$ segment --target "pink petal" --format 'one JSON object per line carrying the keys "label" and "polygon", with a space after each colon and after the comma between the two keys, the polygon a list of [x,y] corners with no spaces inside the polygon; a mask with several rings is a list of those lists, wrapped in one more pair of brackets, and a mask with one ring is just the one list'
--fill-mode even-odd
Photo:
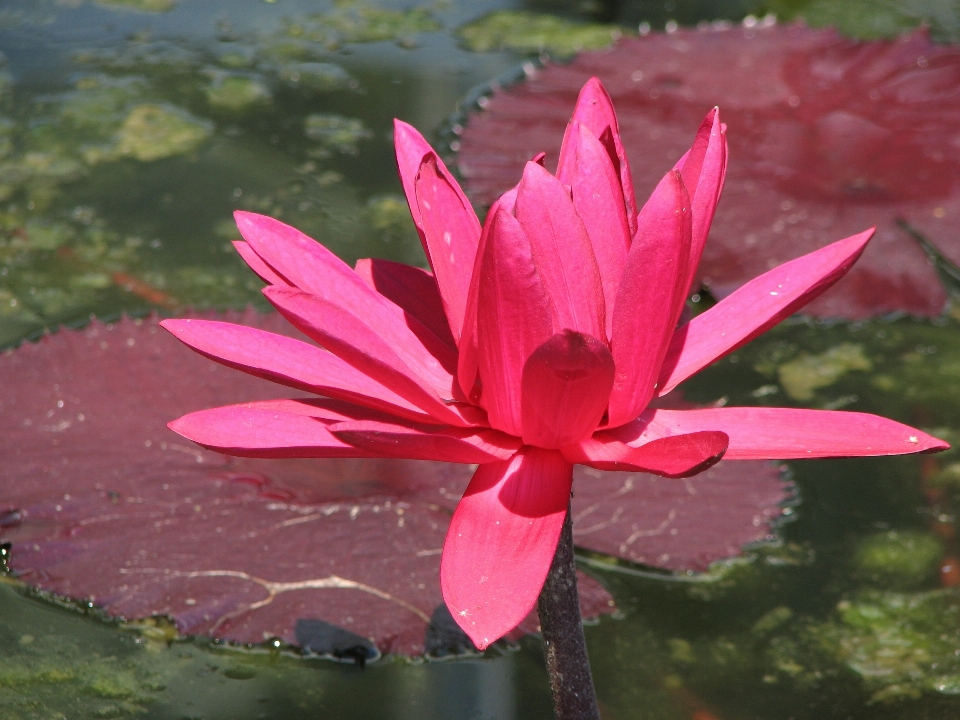
{"label": "pink petal", "polygon": [[628,445],[615,439],[605,432],[598,433],[576,445],[565,447],[562,452],[568,461],[587,465],[601,470],[620,471],[627,470],[651,473],[668,477],[687,477],[700,473],[718,462],[727,450],[728,438],[723,432],[711,431],[699,431],[690,433],[657,438],[638,446]]}
{"label": "pink petal", "polygon": [[714,108],[707,115],[699,129],[692,148],[677,167],[689,192],[693,216],[692,221],[691,251],[684,297],[689,295],[722,189],[727,157],[727,147],[724,127],[720,121],[719,109]]}
{"label": "pink petal", "polygon": [[323,457],[374,457],[373,453],[350,446],[330,433],[325,424],[319,419],[296,413],[286,413],[279,410],[243,405],[235,405],[204,410],[188,414],[168,424],[173,431],[207,448],[231,455],[262,458]]}
{"label": "pink petal", "polygon": [[247,212],[237,211],[234,215],[241,234],[255,252],[277,273],[288,280],[290,284],[322,297],[335,296],[345,303],[356,303],[364,306],[377,303],[377,297],[350,268],[324,246],[292,227],[272,218]]}
{"label": "pink petal", "polygon": [[445,601],[453,617],[481,651],[517,626],[534,607],[550,567],[568,505],[572,480],[572,468],[559,453],[527,447],[510,460],[480,465],[454,513],[445,541],[441,563],[441,586]]}
{"label": "pink petal", "polygon": [[464,395],[474,401],[478,400],[479,392],[477,385],[479,366],[479,359],[477,339],[477,310],[481,271],[488,237],[493,227],[498,211],[502,208],[512,216],[515,204],[516,187],[496,200],[488,212],[479,242],[466,303],[464,323],[459,345],[458,368],[457,372],[458,382]]}
{"label": "pink petal", "polygon": [[510,459],[520,448],[521,444],[518,439],[495,430],[456,428],[445,426],[369,421],[347,421],[331,426],[331,433],[349,445],[360,448],[380,456],[474,464]]}
{"label": "pink petal", "polygon": [[658,395],[664,395],[681,382],[713,362],[745,344],[795,312],[829,288],[846,273],[861,254],[875,230],[871,229],[825,247],[779,266],[744,285],[710,309],[676,330],[660,372]]}
{"label": "pink petal", "polygon": [[892,455],[939,451],[949,448],[948,444],[918,430],[891,420],[867,413],[784,408],[754,408],[733,407],[689,410],[649,410],[635,422],[611,432],[611,436],[632,445],[667,436],[711,430],[725,433],[730,437],[726,459],[785,459]]}
{"label": "pink petal", "polygon": [[455,348],[456,344],[450,332],[436,280],[430,272],[413,266],[382,259],[361,259],[356,262],[355,272],[372,288],[418,320],[451,348]]}
{"label": "pink petal", "polygon": [[566,174],[558,174],[558,179],[564,184],[571,186],[574,208],[584,224],[597,261],[604,296],[606,312],[606,338],[611,335],[613,312],[617,292],[631,242],[631,234],[626,214],[621,185],[607,151],[586,127],[574,122],[579,132],[572,134],[570,141],[576,143],[570,152],[574,161]]}
{"label": "pink petal", "polygon": [[234,241],[232,244],[246,264],[263,280],[269,284],[276,285],[290,285],[287,281],[270,267],[253,249],[249,244],[243,241]]}
{"label": "pink petal", "polygon": [[521,383],[524,364],[533,351],[551,336],[553,331],[553,309],[534,261],[529,240],[517,220],[503,209],[499,209],[490,223],[481,266],[478,273],[477,328],[478,365],[483,387],[481,401],[488,414],[491,426],[514,436],[521,435]]}
{"label": "pink petal", "polygon": [[291,387],[380,409],[386,412],[423,421],[429,418],[423,410],[380,383],[358,371],[330,352],[298,340],[253,328],[222,322],[193,319],[163,320],[160,324],[178,339],[201,354],[229,367]]}
{"label": "pink petal", "polygon": [[436,362],[432,367],[422,362],[410,346],[402,345],[403,336],[395,337],[377,325],[376,330],[356,315],[324,299],[294,288],[271,286],[264,289],[264,294],[287,320],[309,337],[364,374],[376,380],[439,420],[457,425],[464,424],[461,418],[443,402],[437,390],[450,394],[452,379]]}
{"label": "pink petal", "polygon": [[371,421],[391,423],[401,422],[398,417],[373,409],[357,405],[346,401],[329,398],[299,398],[295,399],[276,399],[243,403],[244,407],[268,411],[273,411],[289,414],[303,415],[307,417],[316,418],[328,425],[349,421]]}
{"label": "pink petal", "polygon": [[523,440],[526,444],[544,448],[558,448],[587,438],[594,432],[606,409],[614,376],[613,359],[605,343],[599,339],[568,330],[550,338],[532,353],[523,368],[521,393]]}
{"label": "pink petal", "polygon": [[[408,205],[415,224],[423,240],[422,220],[416,198],[415,187],[416,179],[423,161],[428,154],[436,155],[435,151],[417,130],[412,126],[398,119],[394,119],[394,138],[395,152],[399,175]],[[446,176],[449,172],[440,160],[439,164]]]}
{"label": "pink petal", "polygon": [[557,329],[571,329],[595,337],[606,337],[604,296],[598,267],[589,238],[567,190],[556,178],[538,164],[527,162],[518,190],[516,205],[516,217],[529,240],[538,271],[557,314],[560,325]]}
{"label": "pink petal", "polygon": [[604,146],[619,177],[631,236],[635,233],[638,214],[630,169],[626,153],[621,141],[617,119],[612,102],[598,78],[592,76],[581,90],[574,113],[565,133],[558,163],[558,177],[562,174],[566,165],[574,161],[570,150],[574,144],[572,135],[575,122],[584,125]]}
{"label": "pink petal", "polygon": [[638,220],[638,228],[631,247],[614,309],[611,348],[616,366],[616,377],[610,399],[609,425],[614,427],[633,420],[644,409],[654,393],[654,385],[683,305],[691,232],[691,216],[687,193],[678,171],[671,171],[665,176],[641,211]]}
{"label": "pink petal", "polygon": [[481,231],[481,227],[474,211],[457,184],[433,153],[423,159],[415,181],[415,193],[420,213],[424,248],[436,278],[451,331],[458,342],[462,332],[465,309]]}
{"label": "pink petal", "polygon": [[420,356],[422,361],[429,364],[435,357],[451,374],[456,365],[456,353],[418,320],[405,314],[403,310],[368,286],[353,270],[323,246],[297,230],[270,217],[237,211],[235,216],[239,228],[244,237],[260,257],[281,276],[300,289],[343,307],[372,323],[388,338],[391,345],[401,343]]}

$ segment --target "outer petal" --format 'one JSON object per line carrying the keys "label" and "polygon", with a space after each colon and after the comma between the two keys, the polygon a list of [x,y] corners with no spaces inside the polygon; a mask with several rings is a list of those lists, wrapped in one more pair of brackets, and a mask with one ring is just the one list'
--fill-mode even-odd
{"label": "outer petal", "polygon": [[692,210],[692,235],[690,259],[684,296],[688,296],[699,263],[723,185],[727,155],[725,128],[720,121],[719,109],[715,108],[707,114],[699,129],[692,148],[677,166],[690,195]]}
{"label": "outer petal", "polygon": [[420,359],[408,347],[389,344],[378,326],[376,331],[357,316],[326,300],[293,288],[272,286],[264,289],[266,297],[293,325],[359,371],[376,380],[439,420],[459,425],[464,423],[442,400],[437,391],[451,391],[452,377],[445,375],[437,363],[432,367],[416,361]]}
{"label": "outer petal", "polygon": [[417,352],[425,358],[430,355],[439,360],[451,373],[456,365],[456,357],[453,350],[416,319],[405,314],[403,310],[372,289],[348,266],[323,246],[299,231],[270,217],[237,211],[235,217],[241,233],[256,253],[277,273],[295,287],[340,306],[349,308],[351,312],[376,323],[378,330],[384,333],[391,345],[402,343],[413,348],[417,345],[424,346]]}
{"label": "outer petal", "polygon": [[572,152],[574,159],[572,171],[557,177],[561,182],[571,186],[573,203],[577,213],[583,222],[596,258],[604,294],[607,338],[611,335],[614,303],[631,241],[631,233],[626,213],[621,185],[606,149],[586,127],[574,120],[570,134],[570,142],[576,142]]}
{"label": "outer petal", "polygon": [[528,359],[523,368],[521,397],[523,436],[524,443],[544,448],[558,448],[588,438],[596,428],[606,409],[614,377],[614,365],[612,356],[602,340],[568,330],[561,334],[555,335],[535,350]]}
{"label": "outer petal", "polygon": [[477,307],[478,364],[483,386],[481,401],[488,414],[491,426],[514,436],[521,436],[521,381],[524,364],[533,351],[552,335],[553,327],[553,309],[534,262],[530,244],[518,221],[501,208],[492,220],[484,251],[483,262],[480,268]]}
{"label": "outer petal", "polygon": [[635,446],[656,438],[708,430],[724,432],[730,437],[726,459],[783,459],[893,455],[940,451],[949,448],[948,444],[921,431],[888,419],[866,413],[783,408],[749,408],[733,407],[690,410],[648,410],[634,423],[611,432],[611,436]]}
{"label": "outer petal", "polygon": [[387,260],[374,258],[357,260],[354,271],[372,288],[418,320],[451,348],[455,348],[456,344],[451,334],[435,278],[428,271],[408,265]]}
{"label": "outer petal", "polygon": [[583,464],[602,470],[627,470],[647,472],[668,477],[687,477],[700,473],[718,462],[727,450],[728,439],[725,433],[714,431],[699,431],[691,433],[658,438],[635,447],[612,438],[606,433],[598,433],[591,438],[563,449],[564,456],[571,462]]}
{"label": "outer petal", "polygon": [[585,84],[580,93],[574,113],[563,140],[558,167],[558,177],[562,175],[567,164],[573,161],[570,153],[574,121],[584,125],[605,147],[620,178],[631,236],[635,233],[638,214],[632,180],[626,153],[621,142],[617,120],[612,102],[599,80],[594,76]]}
{"label": "outer petal", "polygon": [[569,501],[573,469],[558,452],[526,447],[510,460],[481,465],[471,481],[453,516],[444,546],[441,564],[441,585],[445,601],[453,617],[481,651],[518,625],[534,606],[551,565]]}
{"label": "outer petal", "polygon": [[353,402],[394,414],[423,421],[430,418],[423,410],[385,386],[360,372],[330,352],[298,340],[253,328],[222,322],[193,319],[163,320],[160,324],[181,341],[203,355],[225,365],[287,386]]}
{"label": "outer petal", "polygon": [[382,456],[476,464],[509,459],[520,449],[522,443],[518,439],[495,430],[456,428],[445,426],[368,421],[346,421],[332,426],[331,431],[335,436],[350,445]]}
{"label": "outer petal", "polygon": [[471,206],[467,198],[446,167],[429,144],[414,127],[402,121],[394,119],[394,142],[399,175],[414,222],[423,239],[422,221],[415,193],[415,182],[422,162],[428,154],[433,154],[437,159],[437,169],[460,197],[464,206],[469,209]]}
{"label": "outer petal", "polygon": [[431,153],[422,160],[415,182],[415,192],[421,218],[421,234],[427,256],[433,269],[451,331],[458,342],[461,336],[467,299],[481,232],[481,227],[473,209],[454,180],[442,165],[436,155]]}
{"label": "outer petal", "polygon": [[605,309],[602,285],[596,259],[588,236],[568,192],[557,179],[537,163],[527,162],[518,190],[516,205],[516,217],[530,241],[538,271],[554,306],[560,324],[557,329],[570,329],[596,337],[605,337]]}
{"label": "outer petal", "polygon": [[177,433],[203,446],[229,455],[266,458],[319,457],[375,457],[374,453],[351,446],[331,434],[322,420],[299,413],[287,413],[279,410],[246,405],[233,405],[190,413],[167,425]]}
{"label": "outer petal", "polygon": [[614,309],[611,348],[616,366],[616,378],[610,400],[609,425],[614,427],[633,420],[644,409],[654,393],[654,386],[683,305],[687,263],[690,246],[691,216],[688,197],[679,173],[671,170],[663,179],[640,213],[637,232],[631,248]]}
{"label": "outer petal", "polygon": [[792,314],[829,288],[847,272],[860,255],[875,230],[870,229],[779,266],[744,285],[710,309],[676,330],[660,372],[658,394],[663,395],[687,378],[718,359],[735,350]]}
{"label": "outer petal", "polygon": [[263,280],[269,284],[278,285],[290,285],[287,281],[272,268],[253,250],[249,244],[243,241],[234,241],[232,244],[246,264]]}

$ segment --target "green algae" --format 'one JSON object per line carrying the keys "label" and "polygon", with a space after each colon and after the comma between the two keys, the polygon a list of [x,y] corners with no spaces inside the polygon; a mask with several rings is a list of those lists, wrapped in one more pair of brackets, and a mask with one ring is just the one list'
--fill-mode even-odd
{"label": "green algae", "polygon": [[925,695],[960,695],[960,658],[956,651],[960,644],[960,594],[955,590],[936,590],[918,593],[866,591],[838,603],[833,618],[822,622],[806,619],[796,625],[791,635],[769,645],[766,650],[766,660],[772,671],[771,682],[786,681],[816,687],[827,677],[846,672],[858,678],[871,703],[887,703],[918,699]]}
{"label": "green algae", "polygon": [[[123,718],[143,715],[156,701],[169,676],[169,671],[128,653],[106,655],[56,633],[39,633],[32,629],[33,634],[21,634],[16,645],[5,644],[5,656],[0,668],[0,713],[5,720],[37,720],[41,718],[84,717],[95,718]],[[0,622],[0,632],[14,634],[17,630]]]}
{"label": "green algae", "polygon": [[792,360],[779,366],[778,373],[780,384],[787,395],[794,400],[805,401],[812,399],[816,390],[832,385],[852,370],[867,371],[873,369],[870,360],[865,356],[863,346],[853,343],[845,342],[816,355],[802,353]]}
{"label": "green algae", "polygon": [[268,103],[271,98],[271,93],[268,87],[259,79],[243,75],[218,73],[205,90],[207,99],[211,106],[218,109],[236,112],[242,111],[252,106]]}
{"label": "green algae", "polygon": [[131,157],[140,161],[147,162],[195,151],[212,133],[212,123],[194,117],[186,111],[169,105],[148,103],[132,107],[117,132],[110,157]]}
{"label": "green algae", "polygon": [[278,66],[277,73],[281,80],[296,87],[305,88],[316,91],[330,91],[348,88],[354,89],[359,85],[348,72],[338,65],[326,62],[305,62],[289,61]]}
{"label": "green algae", "polygon": [[307,116],[304,122],[304,131],[306,136],[320,145],[311,152],[311,157],[320,158],[328,157],[333,152],[354,155],[358,154],[360,142],[372,137],[372,133],[360,119],[344,117],[336,114],[318,113]]}
{"label": "green algae", "polygon": [[179,0],[96,0],[97,4],[107,7],[121,9],[155,13],[160,12],[166,12],[174,8]]}
{"label": "green algae", "polygon": [[463,47],[474,52],[488,52],[496,50],[510,50],[523,53],[548,53],[561,57],[570,56],[584,50],[596,50],[609,47],[625,33],[619,26],[578,22],[552,15],[518,11],[503,10],[494,12],[459,28],[456,33]]}
{"label": "green algae", "polygon": [[338,0],[331,11],[286,21],[285,31],[289,38],[320,44],[328,49],[338,49],[342,44],[393,41],[403,47],[414,47],[416,35],[439,30],[441,26],[429,8],[415,7],[405,10],[385,9],[350,0]]}
{"label": "green algae", "polygon": [[935,39],[942,41],[957,41],[960,37],[960,7],[950,0],[847,0],[840,2],[829,0],[769,0],[761,4],[765,10],[775,13],[780,19],[787,20],[801,18],[813,27],[829,26],[838,28],[842,33],[855,38],[870,39],[891,37],[913,30],[921,25],[926,25]]}
{"label": "green algae", "polygon": [[868,583],[892,589],[908,589],[925,584],[936,578],[944,549],[943,542],[929,533],[906,530],[892,530],[867,536],[860,540],[853,554],[854,573]]}

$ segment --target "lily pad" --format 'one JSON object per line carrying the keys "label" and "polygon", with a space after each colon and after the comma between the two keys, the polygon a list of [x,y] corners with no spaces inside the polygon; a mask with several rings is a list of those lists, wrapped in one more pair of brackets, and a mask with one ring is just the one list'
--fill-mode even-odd
{"label": "lily pad", "polygon": [[725,189],[701,265],[702,282],[719,298],[770,268],[876,224],[878,233],[848,277],[805,309],[815,316],[861,318],[898,311],[931,317],[942,312],[948,297],[921,248],[896,221],[903,218],[955,263],[960,261],[960,151],[960,107],[955,90],[960,77],[960,48],[934,44],[922,30],[894,40],[864,42],[845,38],[835,31],[755,21],[748,26],[712,26],[621,40],[614,49],[582,53],[568,65],[549,65],[519,84],[481,99],[482,111],[472,117],[452,147],[459,150],[457,165],[475,199],[485,205],[515,182],[525,160],[546,150],[548,167],[555,163],[568,114],[585,79],[600,76],[618,109],[623,140],[631,161],[637,195],[641,202],[684,152],[706,112],[718,104],[729,128],[730,160]]}
{"label": "lily pad", "polygon": [[[256,644],[275,637],[297,645],[297,627],[318,627],[316,620],[371,640],[381,652],[422,653],[426,639],[443,633],[430,623],[441,603],[438,575],[440,552],[451,512],[471,474],[470,466],[379,459],[253,460],[226,457],[183,442],[164,423],[188,411],[225,403],[266,399],[277,394],[274,385],[215,364],[181,346],[152,320],[124,320],[111,326],[95,322],[82,331],[64,330],[0,356],[5,392],[0,404],[0,434],[5,470],[0,480],[0,540],[13,542],[8,565],[24,581],[43,590],[95,603],[111,614],[130,618],[169,615],[181,632]],[[579,475],[575,505],[581,538],[586,547],[672,568],[699,568],[720,557],[738,553],[740,543],[766,536],[785,489],[774,467],[747,462],[716,466],[713,476],[675,482],[634,475],[608,479]],[[584,615],[595,616],[611,610],[611,599],[596,581],[580,577]],[[278,316],[249,313],[228,318],[276,332],[293,332]],[[534,631],[537,619],[530,617],[521,628]]]}

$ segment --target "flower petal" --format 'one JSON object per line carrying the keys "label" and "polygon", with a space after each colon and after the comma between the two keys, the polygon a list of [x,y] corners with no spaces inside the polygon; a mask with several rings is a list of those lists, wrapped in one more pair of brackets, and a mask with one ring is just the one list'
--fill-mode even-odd
{"label": "flower petal", "polygon": [[260,278],[269,284],[276,285],[288,285],[290,284],[263,260],[253,249],[249,244],[243,241],[233,241],[233,246],[244,261]]}
{"label": "flower petal", "polygon": [[250,246],[276,273],[285,278],[294,286],[322,297],[332,296],[362,306],[377,302],[377,297],[347,265],[325,247],[296,229],[270,217],[237,210],[234,215],[241,234]]}
{"label": "flower petal", "polygon": [[331,434],[323,420],[298,413],[287,413],[279,410],[246,405],[233,405],[204,410],[188,414],[168,424],[173,431],[207,448],[235,456],[267,458],[322,457],[375,457],[373,453],[349,445]]}
{"label": "flower petal", "polygon": [[402,309],[372,289],[347,265],[319,243],[295,229],[270,217],[237,211],[235,217],[241,233],[258,255],[277,273],[299,289],[343,307],[375,324],[380,332],[388,333],[392,345],[401,342],[420,355],[422,360],[429,363],[429,356],[439,360],[451,374],[456,366],[456,353],[418,320],[404,313]]}
{"label": "flower petal", "polygon": [[721,123],[719,109],[714,107],[707,115],[700,127],[691,149],[677,166],[690,196],[692,215],[691,251],[684,297],[689,295],[694,278],[721,193],[725,171],[727,155],[725,128]]}
{"label": "flower petal", "polygon": [[569,501],[573,469],[558,452],[526,447],[509,460],[480,465],[455,511],[445,541],[441,563],[441,585],[444,598],[452,616],[481,651],[517,626],[534,606],[551,565]]}
{"label": "flower petal", "polygon": [[708,310],[676,330],[660,372],[657,394],[664,395],[684,380],[718,359],[735,350],[792,314],[829,288],[847,272],[860,255],[875,230],[870,229],[783,264],[749,282]]}
{"label": "flower petal", "polygon": [[426,253],[438,285],[451,332],[458,342],[461,336],[467,299],[481,232],[481,228],[475,212],[455,181],[442,165],[436,155],[432,153],[424,157],[415,180],[415,192],[421,218],[422,236]]}
{"label": "flower petal", "polygon": [[939,451],[949,448],[948,444],[921,431],[888,419],[866,413],[785,408],[765,408],[725,407],[688,410],[648,410],[635,422],[611,432],[611,436],[633,445],[657,438],[706,430],[720,431],[730,436],[726,459],[784,459],[894,455]]}
{"label": "flower petal", "polygon": [[421,322],[439,338],[452,348],[456,348],[456,344],[451,334],[436,281],[432,274],[425,270],[413,266],[382,259],[371,258],[358,260],[354,271],[372,288]]}
{"label": "flower petal", "polygon": [[529,240],[538,271],[555,309],[560,324],[557,330],[570,329],[595,337],[606,337],[604,296],[598,267],[589,238],[567,190],[557,179],[537,163],[527,162],[519,185],[516,204],[516,217]]}
{"label": "flower petal", "polygon": [[437,156],[432,147],[414,127],[400,120],[394,119],[394,143],[399,176],[415,224],[423,241],[423,224],[416,198],[415,187],[416,179],[423,161],[428,154],[433,154],[436,159],[438,169],[441,175],[447,179],[453,189],[461,198],[466,208],[472,208],[465,195],[444,164]]}
{"label": "flower petal", "polygon": [[563,448],[563,453],[568,461],[587,465],[601,470],[620,471],[627,470],[651,473],[668,477],[687,477],[700,473],[718,462],[727,450],[728,440],[726,433],[714,431],[699,431],[690,433],[657,438],[638,446],[628,445],[613,438],[608,433],[600,432],[578,444]]}
{"label": "flower petal", "polygon": [[477,314],[480,280],[487,239],[494,226],[497,214],[502,207],[512,216],[514,210],[516,195],[515,187],[496,200],[488,212],[478,245],[478,249],[466,302],[464,323],[459,345],[458,365],[457,376],[460,387],[465,396],[473,401],[479,401],[479,390],[477,386],[479,362],[477,327]]}
{"label": "flower petal", "polygon": [[610,338],[615,299],[631,242],[631,234],[624,204],[622,187],[606,150],[592,133],[584,126],[574,121],[570,141],[576,143],[571,151],[574,161],[566,174],[558,174],[558,180],[571,187],[573,203],[578,216],[582,219],[597,261],[606,308],[606,337]]}
{"label": "flower petal", "polygon": [[459,425],[466,424],[441,398],[437,391],[446,392],[449,400],[453,379],[436,363],[431,367],[421,362],[409,346],[402,343],[403,337],[391,336],[387,329],[379,327],[375,330],[358,316],[327,300],[294,288],[271,286],[264,289],[264,294],[283,316],[306,335],[361,372],[377,381],[442,422]]}
{"label": "flower petal", "polygon": [[518,439],[495,430],[458,428],[444,426],[390,422],[366,421],[345,421],[331,427],[331,432],[345,443],[382,456],[474,464],[479,464],[508,459],[520,449],[521,444]]}
{"label": "flower petal", "polygon": [[641,211],[614,309],[611,348],[616,366],[616,375],[609,406],[609,426],[614,427],[631,421],[644,409],[653,395],[656,380],[683,305],[691,232],[691,216],[686,189],[678,172],[673,170],[665,176]]}
{"label": "flower petal", "polygon": [[621,141],[617,119],[612,102],[598,78],[592,77],[581,89],[575,110],[565,133],[558,163],[558,176],[563,175],[565,165],[574,161],[572,155],[572,136],[574,123],[581,123],[597,138],[606,149],[613,165],[619,175],[631,238],[635,232],[638,214],[632,180],[626,153]]}
{"label": "flower petal", "polygon": [[544,448],[558,448],[587,438],[594,432],[606,409],[614,376],[613,359],[603,340],[567,330],[550,338],[531,354],[523,368],[521,393],[523,440],[526,444]]}
{"label": "flower petal", "polygon": [[296,414],[319,419],[328,425],[350,421],[371,421],[391,423],[402,422],[400,418],[380,411],[337,399],[319,397],[312,398],[276,399],[243,403],[243,406],[268,411],[276,411],[288,414]]}
{"label": "flower petal", "polygon": [[353,402],[404,417],[425,421],[430,417],[420,408],[380,383],[357,370],[328,351],[289,337],[230,323],[193,319],[164,320],[160,324],[182,342],[201,354],[229,367],[291,387]]}
{"label": "flower petal", "polygon": [[553,329],[553,309],[533,259],[530,243],[518,221],[504,209],[499,209],[491,222],[484,249],[483,261],[479,270],[477,308],[477,340],[479,373],[482,380],[481,404],[487,411],[491,426],[514,436],[521,436],[521,383],[524,364],[532,352],[551,336]]}

